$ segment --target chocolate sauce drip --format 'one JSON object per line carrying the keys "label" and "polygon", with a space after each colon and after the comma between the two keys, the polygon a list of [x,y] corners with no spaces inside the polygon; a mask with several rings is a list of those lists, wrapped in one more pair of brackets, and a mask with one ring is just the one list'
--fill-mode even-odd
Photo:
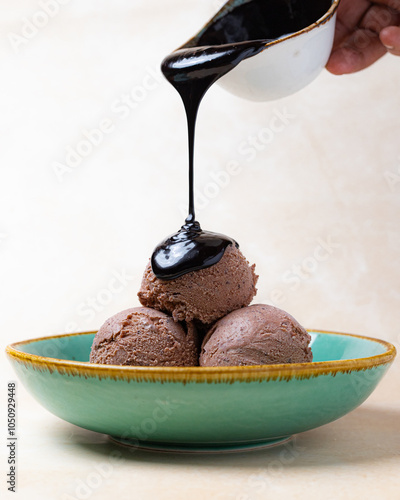
{"label": "chocolate sauce drip", "polygon": [[189,164],[189,214],[179,232],[169,237],[154,249],[151,260],[152,270],[157,278],[166,280],[175,279],[186,273],[210,267],[220,261],[227,247],[232,244],[239,246],[236,242],[227,236],[202,230],[199,223],[195,219],[194,194],[194,147],[195,127],[198,109],[201,101],[210,86],[244,59],[255,54],[263,49],[265,42],[250,42],[242,44],[231,44],[226,46],[212,47],[196,47],[177,50],[165,59],[162,64],[162,70],[164,75],[180,94],[186,111],[188,128]]}
{"label": "chocolate sauce drip", "polygon": [[202,33],[165,58],[161,67],[164,75],[180,94],[186,111],[188,131],[189,169],[189,213],[180,231],[169,237],[155,248],[151,259],[152,269],[157,278],[167,280],[177,278],[186,273],[209,267],[219,262],[228,246],[232,244],[238,245],[235,241],[224,235],[203,231],[195,218],[194,193],[194,144],[196,119],[200,103],[210,86],[240,63],[244,59],[255,55],[263,50],[267,42],[306,27],[322,17],[332,4],[332,0],[249,0],[230,10],[226,9],[206,26]]}
{"label": "chocolate sauce drip", "polygon": [[165,58],[161,67],[164,75],[180,94],[186,111],[188,130],[189,167],[189,213],[186,223],[195,222],[194,191],[194,144],[196,119],[200,103],[208,89],[220,78],[236,66],[244,59],[261,51],[265,45],[263,41],[238,44],[229,44],[225,46],[212,47],[193,47],[180,49]]}
{"label": "chocolate sauce drip", "polygon": [[198,222],[190,223],[184,225],[179,232],[169,237],[156,248],[152,256],[151,263],[153,271],[156,276],[166,280],[178,278],[186,273],[209,267],[217,263],[222,257],[227,247],[232,244],[238,247],[238,244],[232,239],[226,236],[202,230]]}

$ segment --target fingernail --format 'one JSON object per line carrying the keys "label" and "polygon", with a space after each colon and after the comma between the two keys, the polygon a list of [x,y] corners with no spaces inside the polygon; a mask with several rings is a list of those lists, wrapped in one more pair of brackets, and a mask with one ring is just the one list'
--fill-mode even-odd
{"label": "fingernail", "polygon": [[393,50],[394,48],[394,46],[392,46],[384,44],[385,48],[388,50]]}

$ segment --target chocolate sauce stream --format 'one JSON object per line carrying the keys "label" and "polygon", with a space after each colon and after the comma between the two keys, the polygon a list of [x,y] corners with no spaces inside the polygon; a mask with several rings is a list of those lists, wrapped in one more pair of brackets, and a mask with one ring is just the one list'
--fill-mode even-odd
{"label": "chocolate sauce stream", "polygon": [[209,267],[219,262],[228,246],[233,244],[238,247],[235,241],[226,236],[202,230],[199,223],[195,219],[194,194],[194,143],[196,119],[200,103],[210,86],[245,58],[253,55],[261,50],[265,46],[265,42],[248,43],[214,47],[197,47],[178,50],[166,58],[162,64],[162,70],[165,76],[180,94],[186,111],[188,128],[189,171],[189,214],[179,232],[169,237],[155,248],[151,260],[152,270],[157,278],[166,280],[175,279],[187,273]]}
{"label": "chocolate sauce stream", "polygon": [[239,247],[235,241],[224,235],[203,231],[195,217],[194,190],[194,149],[196,120],[200,103],[208,89],[219,79],[245,59],[255,55],[263,50],[267,42],[306,27],[321,17],[330,7],[332,0],[250,0],[215,17],[205,28],[201,34],[165,58],[161,66],[163,74],[180,94],[186,111],[188,130],[189,174],[189,213],[182,228],[175,234],[170,236],[156,247],[151,258],[152,269],[157,278],[167,280],[178,278],[184,274],[209,267],[219,262],[228,246],[233,244]]}
{"label": "chocolate sauce stream", "polygon": [[189,214],[185,223],[195,222],[194,191],[194,145],[196,120],[199,106],[205,94],[211,85],[237,65],[244,59],[258,53],[265,45],[265,41],[259,42],[250,42],[239,44],[230,44],[223,46],[207,46],[184,48],[176,51],[164,59],[161,67],[164,75],[180,94],[186,111],[188,130],[189,170]]}

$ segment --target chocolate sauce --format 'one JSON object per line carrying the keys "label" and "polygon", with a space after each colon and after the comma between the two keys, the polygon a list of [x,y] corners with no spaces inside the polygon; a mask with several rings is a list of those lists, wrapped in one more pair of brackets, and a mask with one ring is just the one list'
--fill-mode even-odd
{"label": "chocolate sauce", "polygon": [[161,66],[164,75],[180,94],[186,111],[188,130],[189,162],[189,213],[182,228],[175,234],[170,236],[156,247],[151,258],[152,269],[157,278],[167,280],[177,278],[189,272],[209,267],[219,262],[228,246],[232,244],[238,245],[235,241],[224,235],[203,231],[195,218],[194,193],[194,144],[196,119],[200,103],[210,86],[245,59],[253,56],[265,49],[266,43],[287,34],[300,30],[314,23],[329,10],[333,0],[248,0],[235,7],[224,8],[206,26],[199,35],[165,58]]}
{"label": "chocolate sauce", "polygon": [[251,0],[243,2],[231,10],[223,11],[212,19],[206,26],[200,36],[190,41],[198,45],[217,45],[254,40],[272,40],[301,30],[309,26],[318,20],[328,11],[332,4],[332,0]]}
{"label": "chocolate sauce", "polygon": [[238,248],[238,244],[232,239],[226,236],[202,230],[197,222],[193,222],[183,226],[179,232],[169,237],[155,249],[151,261],[152,269],[155,275],[164,279],[174,279],[186,273],[209,267],[217,263],[222,257],[227,246],[234,244]]}
{"label": "chocolate sauce", "polygon": [[262,50],[266,42],[249,42],[242,44],[231,44],[226,46],[212,47],[197,47],[178,50],[166,58],[162,64],[162,70],[165,76],[181,95],[187,115],[189,156],[189,213],[182,228],[157,246],[153,253],[151,260],[152,270],[157,278],[166,280],[175,279],[186,273],[206,268],[216,264],[222,257],[227,247],[232,244],[239,245],[229,237],[215,233],[203,231],[195,218],[194,195],[194,143],[196,118],[200,102],[211,85],[243,60]]}

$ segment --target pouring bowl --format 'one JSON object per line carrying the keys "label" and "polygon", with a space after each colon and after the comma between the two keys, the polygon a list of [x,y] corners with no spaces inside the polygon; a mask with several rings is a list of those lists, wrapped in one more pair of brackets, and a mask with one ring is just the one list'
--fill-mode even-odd
{"label": "pouring bowl", "polygon": [[[331,6],[324,15],[305,28],[273,40],[266,40],[264,49],[257,54],[244,60],[231,71],[221,78],[218,82],[222,87],[233,94],[246,99],[256,101],[267,101],[282,98],[297,92],[309,84],[318,76],[325,66],[329,58],[333,44],[335,30],[337,9],[341,0],[332,0]],[[229,0],[220,10],[185,46],[196,46],[204,32],[214,23],[228,12],[250,0]]]}

